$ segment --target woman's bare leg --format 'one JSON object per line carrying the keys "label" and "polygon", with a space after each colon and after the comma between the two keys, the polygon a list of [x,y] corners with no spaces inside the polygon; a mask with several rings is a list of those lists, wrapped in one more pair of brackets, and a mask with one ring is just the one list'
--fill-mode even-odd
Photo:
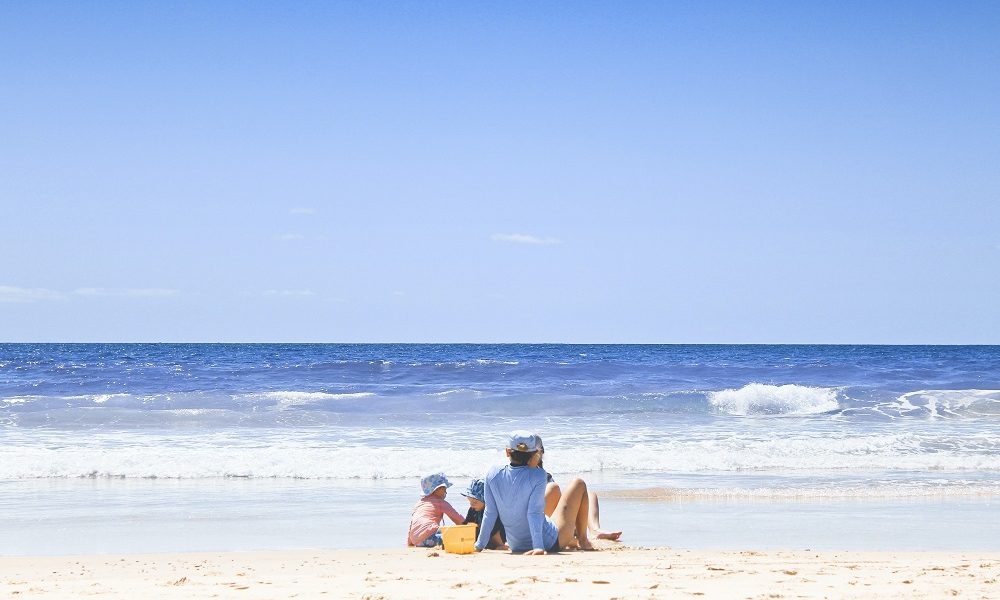
{"label": "woman's bare leg", "polygon": [[560,498],[552,516],[552,520],[559,532],[559,547],[576,546],[585,550],[594,549],[587,536],[589,515],[589,498],[586,484],[582,479],[576,478],[568,486]]}
{"label": "woman's bare leg", "polygon": [[546,485],[545,496],[545,515],[551,517],[555,510],[562,495],[560,487],[555,482],[550,482]]}
{"label": "woman's bare leg", "polygon": [[601,528],[600,521],[600,514],[599,501],[596,492],[589,492],[589,523],[588,521],[589,530],[599,539],[604,539],[617,541],[621,535],[622,531],[605,531]]}

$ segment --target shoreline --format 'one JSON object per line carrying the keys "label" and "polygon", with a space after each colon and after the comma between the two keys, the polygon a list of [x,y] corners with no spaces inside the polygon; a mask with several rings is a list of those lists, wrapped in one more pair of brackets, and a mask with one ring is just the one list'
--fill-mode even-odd
{"label": "shoreline", "polygon": [[957,596],[980,598],[1000,595],[1000,552],[960,551],[900,552],[777,550],[690,550],[632,547],[597,540],[599,552],[568,552],[536,558],[495,551],[469,555],[451,555],[440,549],[313,550],[62,556],[0,556],[0,596],[40,598],[75,597],[143,597],[151,600],[198,597],[243,598],[312,597],[388,599],[426,597],[461,599],[487,597],[555,597],[600,598],[699,597],[723,598],[830,597],[936,598]]}
{"label": "shoreline", "polygon": [[[121,555],[200,552],[289,551],[305,548],[336,550],[389,550],[404,539],[416,485],[411,481],[234,480],[41,480],[0,482],[0,504],[8,507],[0,516],[0,556]],[[601,497],[601,525],[624,532],[622,542],[633,547],[723,551],[735,549],[777,550],[994,552],[1000,550],[1000,522],[996,518],[997,500],[980,497],[872,499],[786,499],[763,501],[744,499],[707,499],[649,500],[618,497],[613,490],[621,483],[601,474],[590,478]],[[455,508],[464,513],[464,498],[448,496]]]}

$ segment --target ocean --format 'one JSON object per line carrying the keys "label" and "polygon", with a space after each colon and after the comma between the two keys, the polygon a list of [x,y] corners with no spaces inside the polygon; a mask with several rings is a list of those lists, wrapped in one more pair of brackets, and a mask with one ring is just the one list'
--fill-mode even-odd
{"label": "ocean", "polygon": [[464,513],[462,487],[502,459],[507,432],[530,429],[545,438],[545,466],[559,482],[579,475],[600,495],[604,527],[624,530],[623,541],[637,545],[703,548],[1000,549],[1000,346],[302,344],[0,344],[0,555],[288,548],[394,547],[403,544],[410,508],[419,496],[419,476],[443,470],[455,484],[448,498]]}

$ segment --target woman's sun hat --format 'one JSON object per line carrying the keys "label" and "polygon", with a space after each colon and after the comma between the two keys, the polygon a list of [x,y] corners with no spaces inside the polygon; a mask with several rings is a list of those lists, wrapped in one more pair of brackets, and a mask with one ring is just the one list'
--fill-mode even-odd
{"label": "woman's sun hat", "polygon": [[421,480],[421,487],[424,495],[428,495],[432,493],[437,489],[441,487],[451,487],[452,485],[444,474],[440,472],[425,476]]}
{"label": "woman's sun hat", "polygon": [[511,433],[508,444],[508,448],[515,451],[524,452],[534,452],[538,450],[540,446],[538,437],[529,431],[520,430]]}

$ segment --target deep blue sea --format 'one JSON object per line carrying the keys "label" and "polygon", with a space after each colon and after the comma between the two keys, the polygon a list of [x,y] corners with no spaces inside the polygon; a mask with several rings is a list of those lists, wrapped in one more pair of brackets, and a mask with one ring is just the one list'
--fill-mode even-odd
{"label": "deep blue sea", "polygon": [[302,515],[336,520],[337,511],[318,517],[318,505],[396,499],[406,514],[421,475],[441,469],[459,485],[500,461],[507,431],[533,429],[546,439],[546,467],[557,479],[580,475],[593,484],[613,513],[616,502],[634,515],[655,506],[706,508],[705,502],[781,504],[867,502],[867,511],[914,500],[973,512],[973,521],[994,510],[1000,494],[1000,346],[496,345],[0,344],[0,508],[6,509],[0,554],[48,550],[17,534],[19,521],[52,522],[56,532],[88,533],[73,515],[165,523],[206,512],[248,519],[233,506],[245,507],[269,524],[293,497],[305,503],[283,517],[294,530]]}

